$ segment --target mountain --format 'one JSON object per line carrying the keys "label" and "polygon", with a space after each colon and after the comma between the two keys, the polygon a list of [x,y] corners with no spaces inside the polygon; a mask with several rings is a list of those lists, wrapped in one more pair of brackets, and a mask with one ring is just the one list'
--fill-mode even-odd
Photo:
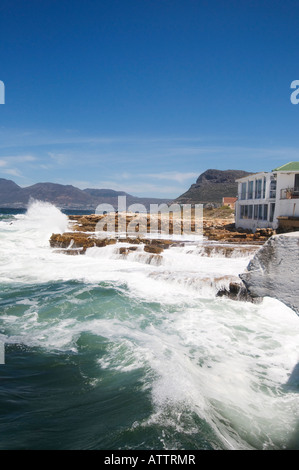
{"label": "mountain", "polygon": [[97,198],[106,197],[104,198],[123,196],[127,196],[134,197],[132,196],[131,196],[127,193],[123,191],[117,191],[110,189],[104,189],[86,188],[88,189],[84,189],[83,191],[92,196]]}
{"label": "mountain", "polygon": [[[132,204],[143,204],[148,211],[150,204],[154,204],[171,203],[170,199],[148,198],[139,198],[122,191],[117,191],[110,189],[103,189],[89,188],[82,190],[71,185],[66,185],[51,183],[38,183],[28,187],[22,188],[12,181],[0,178],[0,207],[21,208],[26,208],[30,199],[31,198],[52,203],[63,209],[85,210],[94,211],[98,205],[103,203],[110,204],[117,210],[118,196],[126,196],[126,201],[127,207]],[[212,203],[219,206],[222,202],[222,197],[232,197],[237,195],[237,186],[236,179],[249,175],[250,173],[240,170],[227,170],[225,171],[210,169],[200,175],[197,179],[195,184],[192,184],[188,191],[177,198],[174,202],[182,204],[190,204],[201,203],[205,204]]]}
{"label": "mountain", "polygon": [[87,210],[94,211],[98,205],[103,203],[110,204],[117,210],[118,196],[126,196],[126,200],[127,206],[136,203],[143,204],[148,210],[150,204],[157,203],[159,204],[171,202],[167,199],[143,198],[136,197],[121,191],[116,191],[109,189],[95,189],[89,188],[82,190],[71,185],[66,185],[51,183],[38,183],[28,187],[22,188],[12,181],[0,178],[0,206],[12,208],[26,208],[31,198],[52,203],[63,209]]}
{"label": "mountain", "polygon": [[126,201],[127,205],[134,203],[130,201],[135,201],[136,197],[132,196],[129,194],[123,191],[118,191],[110,189],[102,189],[88,188],[83,190],[84,194],[85,193],[95,201],[96,205],[98,205],[102,203],[110,204],[116,207],[118,203],[118,197],[121,196],[126,196]]}
{"label": "mountain", "polygon": [[66,185],[50,183],[39,183],[28,187],[23,190],[29,200],[30,197],[35,199],[57,204],[60,205],[68,205],[74,203],[78,204],[89,205],[92,201],[90,196],[83,191],[71,185]]}
{"label": "mountain", "polygon": [[7,202],[16,203],[19,201],[23,203],[24,202],[23,189],[15,183],[13,181],[0,178],[0,204],[4,204]]}
{"label": "mountain", "polygon": [[233,197],[237,196],[237,186],[236,179],[249,175],[251,173],[241,170],[225,170],[225,171],[213,169],[209,169],[198,177],[195,184],[192,184],[188,191],[177,198],[174,202],[182,204],[190,204],[203,203],[201,204],[213,203],[217,205],[222,204],[222,197]]}

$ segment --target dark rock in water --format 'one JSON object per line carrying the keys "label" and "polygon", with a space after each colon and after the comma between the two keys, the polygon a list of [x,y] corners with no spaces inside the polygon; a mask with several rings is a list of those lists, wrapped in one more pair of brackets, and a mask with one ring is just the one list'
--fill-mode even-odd
{"label": "dark rock in water", "polygon": [[87,233],[75,232],[69,232],[62,234],[52,234],[50,241],[50,246],[53,248],[62,248],[68,250],[64,252],[68,254],[73,254],[71,249],[81,249],[80,254],[84,254],[87,248],[95,247],[102,247],[116,243],[116,240],[107,238],[103,239],[89,236]]}
{"label": "dark rock in water", "polygon": [[79,255],[84,254],[84,250],[82,249],[58,249],[53,251],[55,252],[53,253],[59,253],[68,255],[75,256]]}
{"label": "dark rock in water", "polygon": [[240,283],[235,282],[231,282],[228,289],[224,288],[218,291],[217,295],[215,296],[220,297],[227,297],[233,300],[246,301],[252,302],[256,303],[261,301],[261,299],[257,298],[253,298],[249,293],[244,285]]}
{"label": "dark rock in water", "polygon": [[144,247],[144,251],[150,253],[156,254],[160,254],[163,250],[163,248],[158,246],[152,245],[145,245]]}

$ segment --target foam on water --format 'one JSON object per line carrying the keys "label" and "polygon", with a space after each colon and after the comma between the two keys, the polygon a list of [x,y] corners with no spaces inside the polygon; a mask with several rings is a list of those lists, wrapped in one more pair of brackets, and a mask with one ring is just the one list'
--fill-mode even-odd
{"label": "foam on water", "polygon": [[[67,256],[51,250],[47,241],[52,232],[63,232],[67,227],[67,218],[51,205],[34,202],[24,216],[20,216],[11,224],[0,221],[0,280],[5,290],[0,294],[2,305],[0,338],[9,344],[23,344],[51,351],[78,351],[78,338],[86,332],[106,339],[110,343],[105,353],[97,358],[98,371],[107,369],[128,373],[134,370],[143,370],[143,390],[150,390],[154,409],[150,417],[134,424],[134,429],[157,425],[179,432],[194,434],[198,433],[198,419],[205,423],[216,437],[214,447],[231,449],[254,448],[284,448],[295,431],[299,418],[298,393],[285,388],[291,373],[298,361],[299,323],[296,314],[276,300],[267,298],[260,304],[238,302],[215,297],[216,290],[243,271],[250,259],[243,254],[239,257],[226,259],[221,256],[205,257],[200,247],[194,246],[172,248],[164,251],[161,265],[148,264],[142,251],[132,252],[125,258],[119,254],[116,245],[89,249],[85,256]],[[13,304],[5,293],[9,286],[20,292]],[[39,287],[35,294],[25,298],[21,290],[30,285]],[[174,443],[165,432],[161,441],[165,449],[174,447]]]}
{"label": "foam on water", "polygon": [[[0,256],[2,261],[0,269],[0,282],[29,282],[40,283],[60,280],[64,281],[73,280],[89,282],[101,282],[106,281],[125,282],[132,291],[132,295],[143,296],[152,300],[167,302],[178,302],[178,297],[187,295],[186,288],[193,287],[193,291],[189,293],[192,297],[200,295],[200,291],[214,295],[219,287],[228,285],[229,281],[243,271],[249,260],[249,256],[230,259],[229,263],[221,257],[204,257],[197,245],[173,248],[164,251],[163,257],[157,257],[142,251],[143,247],[125,257],[118,254],[118,246],[112,245],[101,248],[89,248],[85,256],[70,257],[49,248],[49,239],[52,233],[61,233],[67,230],[68,218],[55,207],[47,203],[34,201],[30,206],[26,214],[18,216],[17,220],[11,223],[0,222],[1,236]],[[120,242],[119,246],[126,246]],[[214,283],[214,278],[219,279]]]}

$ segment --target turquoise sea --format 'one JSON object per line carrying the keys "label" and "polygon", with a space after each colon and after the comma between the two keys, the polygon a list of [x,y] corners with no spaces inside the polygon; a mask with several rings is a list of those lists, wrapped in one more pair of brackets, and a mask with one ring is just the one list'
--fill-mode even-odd
{"label": "turquoise sea", "polygon": [[266,297],[261,303],[242,302],[216,297],[217,289],[246,268],[250,258],[250,253],[228,258],[219,251],[208,258],[199,243],[165,250],[162,258],[155,258],[139,250],[125,257],[119,254],[116,245],[89,249],[84,256],[68,256],[49,248],[49,237],[68,228],[68,218],[52,205],[34,201],[25,214],[6,210],[0,212],[0,340],[5,346],[5,364],[0,365],[0,449],[135,449],[163,450],[228,449],[299,449],[299,375],[297,366],[299,355],[299,319],[294,312],[278,301]]}

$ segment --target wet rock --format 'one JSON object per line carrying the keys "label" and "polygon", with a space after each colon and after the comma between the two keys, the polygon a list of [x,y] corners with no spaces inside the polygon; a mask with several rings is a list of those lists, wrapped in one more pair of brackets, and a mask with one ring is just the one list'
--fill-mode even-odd
{"label": "wet rock", "polygon": [[233,245],[225,244],[218,244],[216,245],[204,245],[202,249],[206,257],[207,256],[222,256],[226,258],[237,257],[243,257],[251,255],[253,256],[260,247],[253,245],[241,245],[231,244]]}
{"label": "wet rock", "polygon": [[55,252],[53,253],[58,253],[68,255],[75,256],[79,255],[84,254],[84,253],[83,249],[58,249],[53,251]]}
{"label": "wet rock", "polygon": [[88,234],[79,232],[67,232],[63,234],[52,234],[50,241],[50,246],[53,248],[63,248],[68,249],[81,248],[81,254],[85,253],[87,248],[95,247],[103,247],[111,244],[115,244],[117,240],[107,238],[103,239],[89,236]]}
{"label": "wet rock", "polygon": [[231,282],[228,288],[223,288],[218,291],[216,295],[218,297],[226,297],[233,300],[252,302],[256,303],[261,301],[261,299],[252,297],[248,291],[243,283]]}
{"label": "wet rock", "polygon": [[[126,227],[129,239],[131,236],[128,232],[139,234],[138,238],[144,238],[144,234],[150,233],[151,227],[151,222],[156,221],[158,230],[162,232],[168,229],[168,233],[172,235],[175,225],[182,234],[182,226],[180,230],[178,220],[175,222],[172,216],[165,218],[165,213],[162,218],[160,214],[128,214],[122,213],[116,214],[112,214],[98,215],[94,214],[81,216],[69,216],[72,226],[72,231],[85,232],[94,232],[98,222],[101,222],[103,231],[107,231],[110,222],[112,221],[112,225],[117,233],[120,226],[124,232],[124,226]],[[203,235],[211,240],[221,240],[229,242],[233,239],[239,243],[251,241],[256,244],[262,244],[273,235],[273,229],[257,229],[254,235],[251,231],[247,229],[236,228],[234,223],[229,221],[225,218],[203,218]],[[191,230],[195,231],[195,222],[191,219]],[[138,232],[141,223],[143,229]],[[163,241],[166,249],[167,242]],[[163,225],[166,221],[166,225]],[[128,225],[133,222],[130,226]]]}
{"label": "wet rock", "polygon": [[150,245],[145,245],[144,247],[144,251],[150,253],[156,254],[160,254],[163,250],[164,249],[160,246]]}

